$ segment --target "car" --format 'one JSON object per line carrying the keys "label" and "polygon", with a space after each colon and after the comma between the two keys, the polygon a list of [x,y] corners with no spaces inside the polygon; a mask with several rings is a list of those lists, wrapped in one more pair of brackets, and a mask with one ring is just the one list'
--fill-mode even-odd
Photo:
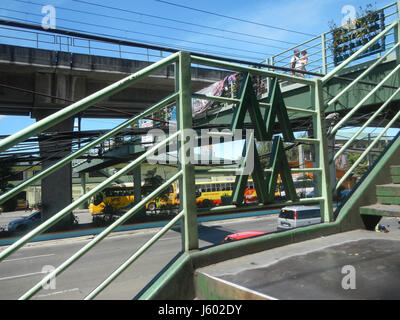
{"label": "car", "polygon": [[224,243],[231,242],[245,239],[252,238],[260,236],[267,234],[266,232],[258,231],[242,231],[244,232],[233,233],[235,234],[230,234],[224,238],[225,239],[221,242]]}
{"label": "car", "polygon": [[315,193],[316,192],[312,191],[306,194],[306,198],[311,198],[315,197]]}
{"label": "car", "polygon": [[24,218],[11,221],[8,225],[8,231],[15,232],[19,232],[34,228],[35,227],[41,223],[41,215],[40,211],[35,211],[35,212],[28,216]]}
{"label": "car", "polygon": [[278,218],[277,230],[285,230],[321,223],[322,219],[321,218],[320,208],[317,206],[289,206],[281,209]]}

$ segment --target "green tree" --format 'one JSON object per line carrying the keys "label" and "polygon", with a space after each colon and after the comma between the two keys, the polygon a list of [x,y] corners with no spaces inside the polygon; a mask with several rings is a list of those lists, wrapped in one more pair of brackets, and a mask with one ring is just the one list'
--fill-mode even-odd
{"label": "green tree", "polygon": [[[363,159],[354,170],[353,173],[359,177],[362,177],[367,171],[369,167],[368,164],[367,160]],[[357,153],[348,153],[348,162],[350,168],[359,158],[361,154]]]}

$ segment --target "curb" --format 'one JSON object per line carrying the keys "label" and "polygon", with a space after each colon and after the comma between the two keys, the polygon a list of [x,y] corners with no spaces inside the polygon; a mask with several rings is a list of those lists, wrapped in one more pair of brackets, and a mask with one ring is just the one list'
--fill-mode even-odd
{"label": "curb", "polygon": [[[99,234],[106,228],[90,228],[90,229],[62,232],[58,232],[43,234],[37,236],[28,242],[30,243],[70,238],[90,236],[94,236]],[[242,218],[276,214],[279,213],[280,209],[273,210],[252,212],[248,212],[202,217],[198,218],[198,223],[215,221],[222,220],[228,220]],[[140,224],[124,225],[119,227],[113,232],[122,232],[145,229],[157,228],[161,228],[166,225],[170,221],[160,221],[162,222],[139,223]],[[17,241],[20,237],[11,237],[9,238],[0,238],[0,246],[7,246],[12,244]],[[179,225],[179,222],[176,224]]]}

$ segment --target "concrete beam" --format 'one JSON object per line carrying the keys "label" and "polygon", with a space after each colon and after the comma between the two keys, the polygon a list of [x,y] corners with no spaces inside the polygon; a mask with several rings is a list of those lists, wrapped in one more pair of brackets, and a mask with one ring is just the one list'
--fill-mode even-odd
{"label": "concrete beam", "polygon": [[[22,47],[0,44],[0,83],[31,91],[35,91],[76,101],[121,79],[127,75],[138,71],[151,64],[151,62],[116,58],[96,56],[82,54]],[[174,68],[172,65],[158,71],[150,76],[104,102],[108,107],[117,109],[120,103],[130,103],[126,110],[129,114],[134,114],[143,110],[170,94],[174,91]],[[0,91],[5,94],[0,95],[0,114],[17,114],[26,115],[27,111],[32,112],[38,105],[42,108],[62,104],[71,104],[62,100],[56,101],[43,97],[9,89],[5,89],[0,87]],[[229,72],[203,68],[192,68],[192,90],[197,91],[225,77]],[[85,113],[85,117],[114,117],[125,118],[130,115],[91,108]],[[16,108],[7,107],[7,104],[21,106]]]}

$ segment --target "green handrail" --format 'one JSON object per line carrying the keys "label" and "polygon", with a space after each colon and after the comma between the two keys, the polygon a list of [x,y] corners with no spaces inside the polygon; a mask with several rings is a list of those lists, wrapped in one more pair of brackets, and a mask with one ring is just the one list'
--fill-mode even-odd
{"label": "green handrail", "polygon": [[108,132],[74,152],[47,168],[39,172],[30,178],[24,181],[5,193],[0,196],[0,205],[6,201],[16,195],[27,187],[31,185],[37,181],[42,179],[48,176],[52,173],[69,163],[102,142],[114,136],[131,124],[143,118],[173,101],[179,96],[179,93],[174,93],[153,106],[147,109],[138,115],[132,118],[125,121],[124,122]]}
{"label": "green handrail", "polygon": [[175,53],[166,58],[147,67],[94,93],[67,107],[60,110],[16,133],[0,141],[0,153],[21,142],[32,136],[37,134],[65,120],[112,95],[128,87],[137,81],[170,64],[174,62],[178,59],[179,53]]}
{"label": "green handrail", "polygon": [[371,65],[362,73],[347,86],[339,93],[333,98],[328,102],[328,107],[332,105],[338,100],[347,92],[352,88],[363,78],[368,74],[378,65],[392,52],[398,47],[399,47],[400,43],[398,43],[394,46],[376,61]]}
{"label": "green handrail", "polygon": [[320,35],[312,38],[294,46],[290,47],[290,48],[283,51],[278,54],[272,56],[272,59],[273,57],[275,63],[279,62],[279,60],[277,61],[275,61],[275,58],[278,56],[280,56],[285,53],[293,50],[308,43],[318,39],[322,36]]}
{"label": "green handrail", "polygon": [[97,186],[57,213],[36,228],[25,235],[17,241],[0,253],[0,262],[25,244],[37,235],[43,232],[59,221],[65,216],[71,212],[83,203],[89,199],[97,193],[100,192],[111,183],[123,175],[132,170],[138,165],[144,161],[148,156],[152,154],[164,145],[177,138],[181,133],[179,130],[166,139],[160,142],[156,145],[151,148],[139,157],[104,181]]}
{"label": "green handrail", "polygon": [[[89,106],[106,97],[125,88],[132,83],[168,64],[181,59],[182,53],[178,53],[160,62],[142,70],[66,108],[46,118],[16,134],[6,138],[1,143],[2,150],[9,148],[30,136],[46,129]],[[45,231],[82,203],[98,192],[102,191],[105,187],[144,161],[146,157],[152,154],[166,144],[182,135],[183,131],[179,130],[147,151],[135,160],[69,205],[0,253],[0,262],[14,252],[37,235]],[[118,133],[132,123],[171,103],[182,100],[182,92],[180,90],[136,116],[130,119],[88,144],[84,147],[36,175],[0,197],[0,201],[5,201],[21,190],[38,180],[47,176],[100,143]],[[27,299],[40,290],[49,279],[59,274],[125,221],[147,203],[151,199],[159,194],[169,185],[184,174],[182,169],[141,201],[119,219],[101,233],[97,237],[60,266],[19,299]],[[107,280],[91,293],[96,295],[118,275],[124,270],[125,263]],[[126,263],[132,263],[147,248],[143,248]],[[180,215],[172,220],[172,225],[185,213],[183,210]],[[190,81],[190,76],[183,78],[185,82]],[[154,241],[161,235],[159,233]],[[180,74],[184,73],[179,69]],[[167,229],[163,229],[162,234]]]}
{"label": "green handrail", "polygon": [[386,29],[376,36],[364,46],[335,68],[322,78],[322,81],[324,85],[326,83],[330,80],[348,65],[355,60],[362,54],[366,52],[370,48],[385,35],[396,26],[398,25],[398,21],[395,21],[385,28]]}
{"label": "green handrail", "polygon": [[[317,168],[295,169],[291,172],[318,172],[320,176],[319,181],[321,196],[309,199],[301,199],[295,203],[305,203],[320,202],[324,222],[333,222],[332,205],[332,197],[327,154],[327,138],[325,134],[325,119],[322,88],[323,84],[345,67],[341,65],[323,78],[311,80],[277,73],[196,56],[191,56],[187,53],[180,52],[165,59],[114,84],[70,106],[68,111],[59,112],[42,120],[20,132],[7,138],[0,142],[0,152],[24,140],[30,135],[40,132],[67,118],[100,100],[128,86],[135,81],[164,66],[168,63],[177,62],[179,70],[176,75],[177,92],[135,117],[128,120],[111,131],[87,145],[82,149],[73,153],[64,159],[25,182],[17,186],[15,190],[21,190],[35,181],[46,176],[108,138],[116,134],[128,125],[140,119],[171,102],[179,100],[178,113],[178,131],[152,148],[89,192],[56,214],[40,226],[23,237],[0,254],[1,261],[41,232],[46,230],[61,219],[75,208],[124,174],[136,167],[148,156],[172,140],[181,137],[180,142],[184,145],[184,135],[183,130],[191,128],[192,115],[190,106],[192,97],[230,103],[238,103],[239,99],[233,99],[201,95],[192,93],[190,83],[191,79],[190,64],[193,63],[242,72],[247,72],[257,75],[300,83],[310,86],[310,92],[312,110],[304,110],[294,107],[287,107],[288,111],[306,113],[313,117],[315,138],[299,138],[295,141],[316,144],[317,154]],[[183,182],[181,187],[183,210],[158,233],[141,248],[130,257],[84,299],[93,299],[138,258],[178,221],[183,219],[184,237],[184,246],[186,251],[198,249],[198,236],[196,232],[196,211],[193,199],[194,175],[195,171],[193,165],[184,163],[185,152],[184,148],[180,148],[181,166],[176,174],[146,197],[56,269],[23,295],[20,299],[28,299],[41,289],[42,285],[62,272],[133,215],[151,199],[161,193],[164,188],[181,177]],[[221,169],[196,170],[197,173],[218,173],[237,172],[237,168],[225,168]],[[208,210],[212,212],[227,210],[241,210],[237,206],[223,206]],[[372,41],[376,42],[391,29],[399,24],[394,22]],[[398,70],[398,66],[382,80],[378,88]],[[11,192],[0,196],[0,203],[12,197]],[[400,111],[396,116],[385,128],[389,128],[400,115]],[[369,44],[362,48],[355,55],[359,55],[368,49]],[[360,107],[372,94],[368,94],[356,108]],[[354,55],[349,59],[342,64],[348,64],[355,60]],[[274,206],[272,204],[255,206],[256,208]],[[59,117],[56,123],[54,117],[57,113]],[[378,141],[383,132],[374,142]],[[384,60],[382,56],[378,63]],[[386,101],[385,108],[390,103]],[[269,104],[263,103],[264,108]],[[397,48],[397,44],[390,52]],[[392,95],[391,100],[396,96]]]}
{"label": "green handrail", "polygon": [[329,136],[333,136],[349,119],[352,115],[360,109],[368,99],[378,91],[390,77],[391,77],[400,69],[400,65],[399,65],[394,69],[373,89],[354,107],[335,125],[329,133]]}
{"label": "green handrail", "polygon": [[240,72],[245,72],[253,74],[267,77],[276,78],[280,80],[284,80],[312,86],[316,85],[313,80],[303,78],[274,72],[250,67],[246,67],[239,65],[208,58],[201,57],[197,56],[192,56],[192,62],[195,63],[212,67],[215,67]]}
{"label": "green handrail", "polygon": [[160,238],[169,230],[180,220],[184,217],[184,211],[182,211],[176,216],[166,225],[159,231],[138,250],[121,265],[106,279],[88,295],[85,298],[85,300],[91,300],[97,296],[101,292],[114,280],[134,262],[145,252]]}
{"label": "green handrail", "polygon": [[[322,58],[313,61],[322,60],[322,65],[309,70],[310,72],[316,70],[321,69],[323,75],[327,75],[328,71],[328,67],[334,64],[334,62],[329,62],[328,58],[333,56],[333,54],[328,54],[328,50],[327,42],[331,40],[327,37],[331,32],[325,32],[318,36],[314,37],[299,44],[293,46],[277,54],[273,55],[270,59],[271,65],[275,65],[291,57],[290,55],[281,57],[286,53],[316,40],[321,39],[321,42],[303,49],[308,50],[317,46],[321,46],[321,50],[316,52],[321,52]],[[400,5],[397,0],[397,2],[391,3],[379,9],[381,10],[385,10],[391,7],[395,6],[397,7],[397,11],[389,15],[385,15],[386,18],[392,15],[398,14],[399,9]],[[323,81],[324,83],[332,77],[330,76]],[[310,56],[316,53],[312,53]],[[354,62],[354,59],[350,60]],[[342,66],[343,63],[338,66]],[[333,74],[337,74],[335,71]],[[331,71],[332,73],[335,69]]]}
{"label": "green handrail", "polygon": [[22,296],[18,299],[23,300],[28,299],[43,288],[43,287],[49,280],[53,279],[81,257],[119,226],[123,224],[126,221],[148,202],[150,200],[162,193],[165,188],[175,181],[182,175],[182,171],[180,171],[177,173],[143,199],[127,212],[118,219],[99,234],[97,236],[58,267],[46,276],[39,282]]}
{"label": "green handrail", "polygon": [[332,161],[335,161],[355,140],[368,125],[385,109],[396,96],[400,92],[400,88],[398,88],[373,115],[364,123],[350,139],[342,146],[338,152],[336,152],[334,156]]}
{"label": "green handrail", "polygon": [[336,185],[335,190],[338,190],[341,185],[345,180],[365,157],[380,139],[386,132],[397,120],[400,116],[400,111],[396,113],[396,114],[390,122],[386,125],[382,131],[373,141],[359,157],[354,163],[346,172]]}

